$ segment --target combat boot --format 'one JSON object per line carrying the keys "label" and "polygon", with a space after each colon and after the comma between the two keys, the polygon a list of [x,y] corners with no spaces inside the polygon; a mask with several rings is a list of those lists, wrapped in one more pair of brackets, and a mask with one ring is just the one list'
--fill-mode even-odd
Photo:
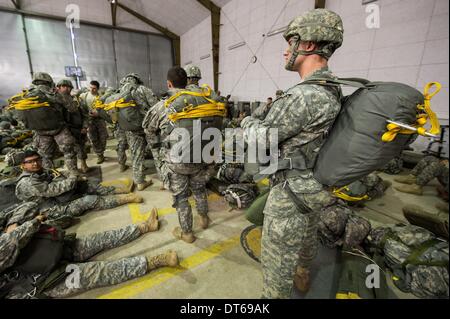
{"label": "combat boot", "polygon": [[423,190],[422,186],[417,185],[413,184],[415,185],[408,185],[396,186],[394,187],[397,191],[405,193],[413,194],[417,195],[421,195],[423,194]]}
{"label": "combat boot", "polygon": [[394,178],[394,181],[399,183],[406,184],[410,184],[408,185],[415,184],[416,182],[416,176],[409,174],[410,175],[402,176],[401,176]]}
{"label": "combat boot", "polygon": [[172,232],[175,238],[182,240],[189,244],[194,242],[196,239],[196,238],[192,232],[188,233],[183,233],[180,227],[176,227]]}
{"label": "combat boot", "polygon": [[86,160],[80,160],[80,172],[84,174],[86,174],[88,172],[89,168],[87,165]]}
{"label": "combat boot", "polygon": [[297,266],[296,273],[294,277],[294,283],[296,287],[299,291],[303,293],[307,293],[309,291],[310,287],[310,270],[299,266]]}
{"label": "combat boot", "polygon": [[101,164],[104,163],[105,159],[104,154],[98,154],[97,157],[97,164]]}
{"label": "combat boot", "polygon": [[130,203],[141,203],[143,202],[143,198],[140,196],[134,193],[129,193],[131,194],[119,195],[113,195],[119,205],[122,205]]}
{"label": "combat boot", "polygon": [[155,256],[146,256],[148,268],[148,272],[149,271],[162,267],[175,267],[179,265],[179,262],[178,257],[175,251],[170,250],[166,252],[166,253]]}
{"label": "combat boot", "polygon": [[211,221],[208,215],[199,214],[199,224],[202,229],[207,229]]}
{"label": "combat boot", "polygon": [[119,168],[120,172],[125,172],[129,167],[125,164],[120,164]]}
{"label": "combat boot", "polygon": [[158,213],[156,208],[153,208],[151,212],[150,217],[143,223],[142,223],[138,226],[141,231],[142,234],[146,234],[145,233],[157,231],[159,228]]}
{"label": "combat boot", "polygon": [[137,189],[138,191],[142,191],[146,189],[147,187],[152,185],[153,183],[153,181],[151,180],[147,181],[143,181],[145,182],[137,185]]}

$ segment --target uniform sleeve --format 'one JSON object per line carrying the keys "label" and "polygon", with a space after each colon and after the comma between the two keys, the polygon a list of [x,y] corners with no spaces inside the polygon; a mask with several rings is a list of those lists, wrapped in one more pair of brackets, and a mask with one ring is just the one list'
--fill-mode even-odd
{"label": "uniform sleeve", "polygon": [[13,265],[17,258],[21,249],[26,246],[34,234],[39,230],[40,222],[35,219],[25,222],[10,233],[0,233],[0,273]]}
{"label": "uniform sleeve", "polygon": [[149,110],[146,116],[146,120],[144,120],[145,125],[144,129],[145,129],[147,135],[147,139],[151,144],[155,144],[160,142],[159,135],[160,137],[160,125],[162,120],[165,113],[163,102],[159,102],[153,107]]}
{"label": "uniform sleeve", "polygon": [[265,120],[261,120],[251,117],[246,117],[241,123],[241,127],[248,131],[257,133],[252,135],[253,140],[250,140],[250,134],[245,134],[246,138],[246,142],[252,142],[265,143],[268,147],[272,137],[275,138],[280,143],[299,134],[309,121],[311,117],[308,110],[304,95],[302,94],[289,94],[278,100],[273,104]]}
{"label": "uniform sleeve", "polygon": [[73,177],[69,177],[65,179],[61,179],[55,180],[51,182],[44,182],[33,179],[33,177],[29,177],[29,178],[21,180],[18,184],[16,190],[16,194],[20,199],[25,200],[28,198],[38,197],[39,198],[49,198],[58,196],[67,192],[73,190],[76,185],[77,179]]}
{"label": "uniform sleeve", "polygon": [[68,111],[72,113],[77,112],[78,108],[78,104],[76,102],[73,98],[73,97],[68,94],[64,94],[56,93],[55,95],[55,99],[57,103],[62,105]]}

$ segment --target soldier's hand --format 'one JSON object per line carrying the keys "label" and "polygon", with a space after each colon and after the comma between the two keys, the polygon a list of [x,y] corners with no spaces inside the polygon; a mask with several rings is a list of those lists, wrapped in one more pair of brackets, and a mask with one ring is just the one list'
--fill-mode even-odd
{"label": "soldier's hand", "polygon": [[35,217],[35,219],[42,223],[43,221],[47,220],[47,215],[45,213],[41,213]]}
{"label": "soldier's hand", "polygon": [[18,226],[18,224],[16,223],[11,225],[10,225],[6,228],[5,233],[8,233],[6,234],[10,233],[15,230]]}

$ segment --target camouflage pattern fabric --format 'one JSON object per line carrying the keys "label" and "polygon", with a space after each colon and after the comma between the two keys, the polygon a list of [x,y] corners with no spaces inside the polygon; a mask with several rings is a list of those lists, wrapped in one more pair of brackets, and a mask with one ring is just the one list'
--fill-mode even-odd
{"label": "camouflage pattern fabric", "polygon": [[133,179],[136,184],[141,184],[145,182],[144,165],[145,153],[146,143],[145,136],[143,132],[137,132],[125,131],[127,143],[129,145],[130,149],[132,164]]}
{"label": "camouflage pattern fabric", "polygon": [[[291,297],[293,277],[297,264],[308,268],[317,252],[317,232],[319,213],[323,208],[331,205],[336,199],[328,192],[323,190],[323,186],[314,179],[312,171],[305,171],[297,177],[287,178],[282,171],[271,177],[271,186],[281,183],[272,188],[264,212],[265,216],[262,243],[262,262],[264,286],[263,291],[263,298],[282,298],[286,299]],[[288,158],[300,151],[307,156],[307,161],[314,160],[317,153],[308,150],[308,144],[317,140],[330,128],[340,111],[341,106],[339,101],[340,89],[326,87],[315,85],[296,85],[275,101],[264,122],[247,116],[240,125],[245,129],[264,129],[273,128],[278,129],[278,140],[281,159]],[[286,191],[288,185],[303,207],[313,210],[311,214],[297,207]],[[328,77],[333,77],[330,71],[326,67],[315,72],[309,76]],[[270,140],[270,137],[263,141]]]}
{"label": "camouflage pattern fabric", "polygon": [[207,174],[205,174],[205,166],[200,164],[173,164],[167,163],[164,167],[167,171],[167,182],[164,184],[168,185],[173,197],[173,207],[176,208],[181,228],[184,233],[188,233],[192,232],[193,221],[192,210],[191,206],[188,200],[192,191],[195,201],[198,214],[203,215],[207,215],[209,210],[208,205],[206,185],[207,181]]}
{"label": "camouflage pattern fabric", "polygon": [[416,184],[422,186],[426,185],[436,177],[441,184],[446,190],[448,194],[449,190],[449,169],[448,160],[439,160],[438,158],[431,156],[427,156],[421,160],[411,172],[412,175],[416,176]]}
{"label": "camouflage pattern fabric", "polygon": [[[386,265],[393,271],[394,276],[399,279],[393,281],[398,288],[406,292],[410,292],[420,298],[440,298],[449,296],[449,278],[448,271],[449,249],[448,242],[436,240],[434,235],[430,232],[420,227],[409,225],[404,226],[394,226],[380,227],[373,230],[367,238],[368,243],[372,246],[377,247],[383,251]],[[427,265],[427,263],[434,263],[436,262],[443,262],[446,266]],[[418,251],[420,252],[415,260],[410,260],[411,256]],[[414,263],[423,261],[423,265]]]}
{"label": "camouflage pattern fabric", "polygon": [[264,120],[269,112],[272,105],[273,104],[269,104],[265,103],[263,104],[257,108],[256,108],[252,114],[252,118],[253,117],[260,120]]}
{"label": "camouflage pattern fabric", "polygon": [[202,78],[201,71],[199,67],[191,64],[188,65],[184,67],[184,69],[186,72],[188,78],[196,78],[200,79]]}
{"label": "camouflage pattern fabric", "polygon": [[403,164],[404,162],[402,157],[401,156],[393,159],[382,168],[381,171],[385,173],[390,175],[394,175],[398,174],[402,172]]}
{"label": "camouflage pattern fabric", "polygon": [[117,145],[116,150],[118,157],[118,163],[121,165],[125,165],[127,160],[126,150],[128,149],[127,137],[126,136],[125,131],[123,131],[116,123],[114,130],[114,137],[115,137],[117,141]]}
{"label": "camouflage pattern fabric", "polygon": [[97,119],[90,121],[88,128],[88,136],[91,143],[93,147],[94,152],[98,155],[102,155],[105,151],[108,137],[108,134],[105,120],[101,119]]}

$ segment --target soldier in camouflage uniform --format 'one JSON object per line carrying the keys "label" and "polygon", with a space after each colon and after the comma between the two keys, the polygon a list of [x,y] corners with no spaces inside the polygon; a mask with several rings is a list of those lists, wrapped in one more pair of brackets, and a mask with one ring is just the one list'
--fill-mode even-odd
{"label": "soldier in camouflage uniform", "polygon": [[[152,181],[146,181],[144,171],[144,158],[146,146],[147,144],[144,129],[137,131],[125,131],[126,139],[129,146],[132,159],[133,178],[140,192],[152,184]],[[159,101],[151,89],[143,85],[143,82],[138,74],[133,73],[126,76],[122,79],[120,91],[123,92],[129,90],[133,91],[132,95],[140,113],[142,114],[142,118],[144,118],[148,111]]]}
{"label": "soldier in camouflage uniform", "polygon": [[403,164],[404,162],[402,156],[399,156],[393,159],[381,169],[381,171],[387,174],[392,175],[396,175],[402,172]]}
{"label": "soldier in camouflage uniform", "polygon": [[[309,269],[318,249],[317,231],[320,211],[325,207],[332,205],[336,200],[328,190],[314,179],[312,167],[317,156],[317,152],[323,144],[325,134],[332,126],[341,108],[340,98],[342,94],[340,88],[310,84],[299,84],[286,91],[280,98],[275,101],[264,122],[247,116],[240,125],[246,130],[265,130],[270,139],[271,129],[277,129],[278,133],[279,159],[277,164],[292,163],[290,159],[298,157],[308,165],[299,165],[297,169],[281,169],[271,177],[271,190],[264,212],[264,225],[262,239],[263,298],[291,298],[294,274],[296,273],[298,285],[303,292],[309,289]],[[343,26],[341,18],[337,14],[325,9],[317,9],[308,12],[292,21],[284,35],[289,44],[285,57],[287,64],[285,69],[298,72],[304,81],[317,77],[335,78],[328,68],[327,61],[343,41]],[[260,145],[264,145],[269,139],[264,139]],[[265,134],[256,134],[257,139]]]}
{"label": "soldier in camouflage uniform", "polygon": [[96,101],[100,96],[98,91],[100,84],[96,81],[92,81],[90,84],[90,91],[80,95],[81,104],[85,111],[89,114],[88,125],[88,135],[95,153],[97,154],[98,159],[96,164],[102,164],[105,160],[104,156],[108,135],[106,124],[105,120],[99,116],[99,112],[95,109],[94,105]]}
{"label": "soldier in camouflage uniform", "polygon": [[394,181],[409,185],[396,186],[393,188],[401,192],[419,195],[423,195],[423,188],[436,177],[448,195],[449,189],[449,167],[448,160],[439,159],[433,156],[427,156],[422,159],[410,173],[409,175],[395,178]]}
{"label": "soldier in camouflage uniform", "polygon": [[[130,225],[120,229],[98,233],[82,238],[64,237],[63,250],[63,262],[73,263],[74,268],[79,270],[79,286],[69,287],[63,279],[53,287],[44,289],[42,293],[43,297],[58,298],[68,297],[91,289],[113,285],[142,276],[154,269],[166,266],[175,268],[178,264],[178,256],[173,250],[156,256],[146,255],[124,258],[112,261],[88,261],[94,256],[100,253],[129,243],[149,232],[157,231],[159,227],[157,211],[153,210],[148,220],[138,225]],[[33,235],[37,233],[46,216],[40,215],[35,216],[15,216],[14,212],[0,222],[0,291],[8,277],[8,268],[13,267],[20,256],[21,250],[27,246]],[[7,292],[6,298],[31,298],[33,297],[16,291]]]}
{"label": "soldier in camouflage uniform", "polygon": [[22,163],[23,172],[19,178],[16,188],[16,197],[23,202],[34,202],[38,204],[41,211],[45,211],[50,220],[58,220],[66,218],[75,218],[90,210],[98,210],[111,209],[129,203],[141,203],[143,198],[134,194],[117,195],[122,192],[112,187],[104,187],[98,184],[78,181],[77,177],[72,175],[68,177],[63,176],[54,170],[47,170],[42,168],[40,155],[31,150],[24,153]]}
{"label": "soldier in camouflage uniform", "polygon": [[117,141],[117,145],[116,150],[118,156],[118,160],[120,171],[120,172],[124,172],[129,168],[126,164],[127,158],[126,151],[128,148],[127,138],[124,130],[121,129],[118,124],[115,124],[114,131],[114,137],[115,137]]}
{"label": "soldier in camouflage uniform", "polygon": [[[81,107],[78,98],[74,98],[77,106],[77,112],[71,112],[73,113],[66,112],[66,116],[65,116],[67,123],[72,135],[75,139],[75,148],[80,165],[80,171],[87,174],[88,168],[86,161],[88,157],[85,147],[87,140],[87,134],[89,122],[89,114],[85,108]],[[72,82],[68,79],[63,79],[57,83],[58,92],[63,94],[67,93],[70,94],[73,89]]]}
{"label": "soldier in camouflage uniform", "polygon": [[[77,173],[75,145],[75,141],[68,128],[63,126],[60,128],[55,130],[45,131],[35,131],[34,140],[35,145],[43,160],[43,166],[48,169],[53,168],[53,164],[52,160],[56,142],[60,150],[64,155],[66,168],[73,173]],[[32,84],[30,88],[38,90],[45,94],[47,101],[62,108],[64,108],[69,112],[77,112],[77,106],[69,94],[65,94],[55,93],[53,80],[49,74],[40,72],[34,73]]]}

